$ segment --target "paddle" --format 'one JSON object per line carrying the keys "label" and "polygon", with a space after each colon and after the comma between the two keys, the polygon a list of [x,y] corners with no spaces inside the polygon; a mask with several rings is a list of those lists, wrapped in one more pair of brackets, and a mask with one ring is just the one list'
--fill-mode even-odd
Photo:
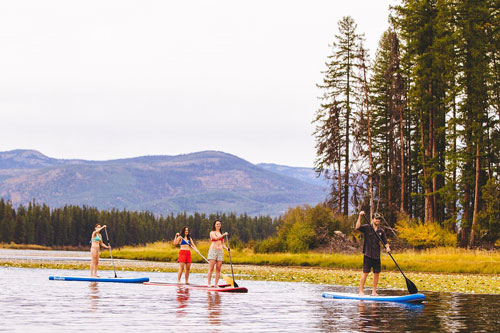
{"label": "paddle", "polygon": [[232,277],[233,281],[233,287],[239,287],[235,281],[234,280],[234,276],[233,267],[232,263],[230,250],[229,245],[228,235],[226,233],[226,239],[228,248],[228,252],[230,261]]}
{"label": "paddle", "polygon": [[113,277],[117,278],[117,276],[116,272],[113,258],[111,248],[109,239],[107,231],[107,228],[104,228],[108,243],[108,247],[110,254],[110,255],[112,262],[114,273],[115,276]]}
{"label": "paddle", "polygon": [[[227,276],[222,273],[221,274],[222,277],[226,283],[232,286],[237,286],[234,282],[234,281],[231,277]],[[209,263],[208,259],[203,256],[197,249],[191,246],[191,244],[188,245],[199,255],[208,263]]]}
{"label": "paddle", "polygon": [[[415,284],[405,276],[404,272],[401,269],[395,260],[390,252],[388,252],[388,253],[395,264],[402,274],[406,281],[407,288],[410,294],[414,294],[418,293],[418,290]],[[368,224],[370,225],[377,236],[380,242],[383,243],[383,241],[375,230],[373,226],[368,220],[364,214],[363,216]]]}

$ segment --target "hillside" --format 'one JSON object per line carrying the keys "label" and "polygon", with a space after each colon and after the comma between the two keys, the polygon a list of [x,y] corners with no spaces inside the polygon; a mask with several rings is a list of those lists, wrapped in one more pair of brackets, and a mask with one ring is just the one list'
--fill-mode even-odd
{"label": "hillside", "polygon": [[0,153],[0,197],[10,200],[16,205],[25,204],[33,199],[45,203],[51,207],[60,207],[67,204],[95,206],[100,209],[111,209],[146,210],[163,215],[181,212],[229,212],[246,213],[250,215],[269,214],[273,216],[283,214],[288,208],[301,204],[315,204],[323,200],[326,194],[324,186],[314,184],[266,167],[252,164],[236,156],[216,151],[208,151],[176,156],[144,156],[133,158],[104,161],[68,160],[50,158],[36,151],[28,150],[15,150]]}
{"label": "hillside", "polygon": [[328,187],[328,181],[323,177],[318,177],[316,173],[313,168],[298,167],[294,167],[282,165],[266,163],[261,163],[256,165],[257,166],[269,171],[287,176],[298,179],[307,183],[323,187]]}

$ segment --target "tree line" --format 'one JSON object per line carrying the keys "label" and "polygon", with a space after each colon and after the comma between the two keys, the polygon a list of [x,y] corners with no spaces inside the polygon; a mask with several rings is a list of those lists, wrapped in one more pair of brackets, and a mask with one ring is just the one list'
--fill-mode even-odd
{"label": "tree line", "polygon": [[[13,242],[19,244],[35,244],[53,247],[72,246],[77,247],[88,246],[95,224],[106,225],[111,244],[116,247],[128,245],[141,245],[157,241],[172,240],[176,232],[180,232],[182,226],[189,226],[193,239],[208,239],[214,220],[219,219],[222,223],[223,231],[228,231],[231,240],[245,242],[262,240],[275,233],[281,220],[267,216],[251,217],[245,214],[238,215],[234,213],[210,214],[209,215],[197,213],[190,215],[183,213],[175,215],[157,216],[149,212],[135,212],[123,210],[99,210],[93,207],[68,205],[61,208],[51,209],[48,205],[31,202],[26,207],[22,205],[17,208],[13,207],[10,201],[0,198],[0,242],[7,243]],[[103,235],[106,243],[104,230]]]}
{"label": "tree line", "polygon": [[390,27],[382,36],[374,59],[370,59],[364,44],[364,39],[352,17],[344,17],[338,23],[338,33],[333,38],[332,53],[328,56],[321,85],[321,104],[314,117],[317,158],[315,162],[316,171],[330,179],[330,194],[326,203],[338,213],[348,215],[353,209],[368,208],[372,216],[375,212],[382,213],[393,226],[402,215],[418,219],[423,223],[436,223],[456,233],[460,246],[475,246],[481,243],[494,243],[500,236],[500,0],[401,0],[399,5],[390,8]]}

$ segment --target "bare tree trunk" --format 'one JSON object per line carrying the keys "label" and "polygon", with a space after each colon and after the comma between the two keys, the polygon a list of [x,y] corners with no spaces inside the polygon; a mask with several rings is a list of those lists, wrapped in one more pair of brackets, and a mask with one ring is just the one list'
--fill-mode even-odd
{"label": "bare tree trunk", "polygon": [[[431,158],[433,162],[437,155],[436,150],[436,146],[435,123],[435,109],[432,109],[431,113],[430,128],[430,136]],[[437,181],[436,172],[433,166],[432,185],[432,220],[435,221],[437,220]]]}
{"label": "bare tree trunk", "polygon": [[403,106],[401,103],[399,106],[399,121],[400,153],[400,190],[400,212],[403,213],[405,212],[405,173],[404,148],[403,115]]}
{"label": "bare tree trunk", "polygon": [[[464,189],[464,197],[463,212],[464,210],[463,220],[469,222],[471,218],[471,209],[470,205],[471,191],[471,187],[469,182],[465,180]],[[462,224],[461,229],[460,242],[460,246],[464,247],[468,245],[467,244],[468,234],[470,230],[468,226],[463,226]],[[470,148],[469,144],[466,148],[466,154],[469,155],[470,153]],[[472,166],[467,163],[466,167],[468,166],[472,168]]]}
{"label": "bare tree trunk", "polygon": [[[493,52],[492,55],[492,61],[494,65],[495,81],[496,82],[500,82],[500,76],[499,78],[500,70],[495,52]],[[500,121],[500,85],[496,84],[495,87],[496,107],[498,115]]]}
{"label": "bare tree trunk", "polygon": [[[405,171],[407,176],[406,179],[407,179],[406,186],[407,193],[411,193],[414,191],[413,188],[412,162],[411,157],[411,148],[412,144],[411,137],[410,132],[411,134],[411,118],[406,123],[406,132],[408,133],[407,142],[406,152],[407,160],[407,170]],[[413,201],[411,195],[407,195],[407,203],[406,208],[408,213],[410,217],[414,217]],[[408,92],[405,88],[405,102],[408,98],[407,94]]]}
{"label": "bare tree trunk", "polygon": [[350,142],[349,138],[350,130],[350,80],[351,62],[350,64],[351,58],[348,50],[347,62],[348,61],[347,69],[346,92],[346,121],[345,136],[346,148],[345,157],[344,186],[344,203],[343,201],[344,207],[344,215],[348,215],[349,183],[349,164]]}
{"label": "bare tree trunk", "polygon": [[479,187],[480,167],[480,159],[479,138],[478,140],[476,150],[476,176],[475,183],[474,204],[473,217],[472,221],[470,241],[469,246],[472,247],[474,246],[476,239],[475,231],[474,229],[477,223],[477,219],[479,199],[480,193]]}
{"label": "bare tree trunk", "polygon": [[[427,126],[424,122],[423,114],[423,110],[420,111],[421,125],[421,138],[424,151],[423,161],[422,165],[424,177],[423,183],[425,194],[425,204],[424,221],[429,222],[433,220],[434,215],[433,211],[432,188],[432,184],[429,184],[429,168],[427,164],[431,157],[430,147],[432,147],[431,143],[432,141],[431,137],[432,135],[432,121],[431,119],[432,115],[432,111],[430,112],[429,119],[427,125],[429,130],[428,141],[427,143],[425,139],[424,126]],[[433,84],[429,83],[428,92],[431,96],[432,92],[432,85]]]}
{"label": "bare tree trunk", "polygon": [[364,85],[365,105],[367,113],[367,122],[368,144],[369,171],[368,176],[368,185],[370,212],[370,221],[374,214],[373,186],[373,168],[372,147],[371,124],[371,114],[369,106],[368,91],[367,83],[366,66],[363,66],[363,81]]}
{"label": "bare tree trunk", "polygon": [[389,134],[388,132],[389,140],[389,167],[388,182],[387,197],[388,203],[389,221],[394,222],[393,219],[393,178],[395,166],[394,165],[394,145],[393,124],[394,126],[393,108],[394,104],[391,103],[390,115],[389,128]]}
{"label": "bare tree trunk", "polygon": [[422,158],[423,180],[423,185],[425,193],[424,202],[424,222],[430,221],[430,199],[429,201],[430,195],[430,190],[426,183],[428,177],[427,172],[428,172],[426,164],[428,153],[427,144],[426,146],[425,141],[424,128],[425,124],[423,124],[423,110],[420,110],[420,118],[421,122],[420,126],[421,130],[421,144],[423,148],[424,152]]}
{"label": "bare tree trunk", "polygon": [[[339,206],[338,211],[340,215],[342,212],[342,185],[341,166],[341,162],[340,157],[337,162],[338,170],[338,198]],[[341,156],[339,150],[339,155],[337,156]],[[340,148],[339,149],[340,151]]]}
{"label": "bare tree trunk", "polygon": [[[452,177],[453,195],[452,212],[455,217],[456,215],[457,208],[456,201],[456,196],[455,198],[457,179],[457,167],[456,164],[453,168]],[[453,124],[453,144],[452,146],[454,159],[456,159],[457,147],[457,131],[456,120]],[[453,99],[453,118],[456,119],[456,96],[454,96]],[[450,226],[450,230],[454,232],[456,227],[456,223],[452,223]]]}

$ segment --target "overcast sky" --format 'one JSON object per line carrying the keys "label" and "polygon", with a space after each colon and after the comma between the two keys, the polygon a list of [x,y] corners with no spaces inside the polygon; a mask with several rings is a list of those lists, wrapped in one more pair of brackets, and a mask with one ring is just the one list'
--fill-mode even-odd
{"label": "overcast sky", "polygon": [[326,59],[331,52],[330,45],[338,31],[337,22],[344,16],[351,15],[358,25],[358,32],[365,34],[367,46],[373,56],[381,34],[387,29],[390,0],[308,1],[275,0],[257,1],[210,1],[204,0],[182,1],[117,0],[81,1],[14,0],[0,2],[0,152],[15,149],[35,149],[53,158],[76,158],[101,160],[148,155],[174,155],[206,150],[219,150],[239,156],[253,163],[274,163],[295,166],[312,166],[315,156],[312,119],[317,108],[320,91],[315,85],[321,81]]}

